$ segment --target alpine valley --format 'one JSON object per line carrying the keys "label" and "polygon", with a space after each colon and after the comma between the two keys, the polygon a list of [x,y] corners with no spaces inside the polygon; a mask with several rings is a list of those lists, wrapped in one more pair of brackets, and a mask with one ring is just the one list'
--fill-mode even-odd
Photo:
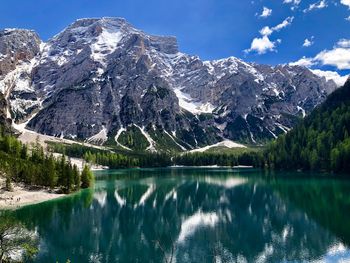
{"label": "alpine valley", "polygon": [[320,71],[313,71],[304,67],[285,65],[269,66],[246,62],[234,57],[211,61],[202,61],[199,57],[180,53],[176,38],[172,37],[149,35],[135,28],[122,18],[103,18],[99,19],[79,19],[45,43],[34,31],[19,29],[7,29],[0,31],[0,91],[4,97],[0,105],[6,114],[0,115],[2,119],[10,118],[17,124],[23,124],[27,129],[42,134],[98,144],[113,145],[123,149],[158,151],[165,150],[181,151],[195,149],[228,140],[249,144],[261,144],[291,129],[296,123],[326,99],[327,95],[343,84],[324,77]]}

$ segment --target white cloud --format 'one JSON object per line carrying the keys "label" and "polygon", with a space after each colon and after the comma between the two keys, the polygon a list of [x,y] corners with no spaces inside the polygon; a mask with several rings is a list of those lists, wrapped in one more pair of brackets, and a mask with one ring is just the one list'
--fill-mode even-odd
{"label": "white cloud", "polygon": [[314,58],[308,58],[304,57],[299,60],[295,62],[290,63],[290,65],[299,65],[303,66],[310,67],[317,64],[333,66],[340,70],[350,70],[350,39],[340,39],[336,44],[331,50],[324,50],[316,55]]}
{"label": "white cloud", "polygon": [[276,26],[271,29],[274,31],[278,31],[286,27],[292,23],[294,19],[293,15],[292,17],[287,17],[283,22]]}
{"label": "white cloud", "polygon": [[294,17],[287,17],[283,22],[279,24],[274,27],[270,28],[271,27],[266,26],[259,31],[261,35],[265,36],[269,36],[270,35],[274,32],[276,31],[280,31],[282,29],[286,27],[292,23],[294,19]]}
{"label": "white cloud", "polygon": [[337,47],[330,50],[325,50],[319,53],[314,59],[324,65],[329,65],[337,67],[340,70],[350,69],[350,48]]}
{"label": "white cloud", "polygon": [[313,60],[313,58],[308,58],[304,56],[302,58],[297,61],[289,63],[289,65],[294,66],[299,66],[310,67],[316,64],[315,63]]}
{"label": "white cloud", "polygon": [[[327,7],[328,6],[326,1],[324,0],[319,0],[321,1],[311,4],[310,4],[308,8],[303,10],[304,13],[306,13],[316,9],[322,9]],[[345,0],[347,1],[349,0]]]}
{"label": "white cloud", "polygon": [[266,26],[260,30],[259,33],[264,36],[268,36],[272,34],[273,33],[272,29],[271,29],[267,26]]}
{"label": "white cloud", "polygon": [[327,81],[329,80],[333,80],[337,85],[338,86],[343,86],[346,81],[348,77],[349,76],[342,76],[338,73],[334,71],[325,71],[317,69],[313,69],[315,70],[311,70],[314,74],[321,77],[325,77]]}
{"label": "white cloud", "polygon": [[349,16],[345,18],[345,20],[350,21],[350,16]]}
{"label": "white cloud", "polygon": [[300,4],[301,0],[284,0],[283,3],[291,4],[298,5]]}
{"label": "white cloud", "polygon": [[298,7],[301,2],[301,0],[284,0],[283,3],[286,4],[292,4],[291,10],[295,10],[297,7],[298,9]]}
{"label": "white cloud", "polygon": [[264,54],[269,51],[275,51],[276,44],[282,43],[281,42],[280,38],[275,41],[271,41],[269,37],[273,32],[279,31],[284,28],[291,24],[294,19],[294,17],[287,17],[283,22],[271,28],[267,26],[266,26],[259,31],[259,33],[263,36],[261,37],[257,37],[252,40],[251,46],[250,48],[245,50],[246,54],[247,53],[254,51],[258,53],[259,54]]}
{"label": "white cloud", "polygon": [[310,39],[307,38],[304,40],[303,47],[309,47],[313,45],[314,43],[314,39],[313,41],[314,37],[313,35]]}
{"label": "white cloud", "polygon": [[280,40],[278,40],[275,42],[272,42],[267,35],[262,36],[264,37],[258,38],[254,38],[251,44],[251,45],[250,49],[244,51],[247,53],[254,51],[258,53],[259,54],[264,54],[268,51],[274,51],[276,46],[276,43],[277,42],[280,42]]}
{"label": "white cloud", "polygon": [[337,46],[345,48],[350,48],[350,39],[341,39],[337,42]]}
{"label": "white cloud", "polygon": [[350,0],[341,0],[340,3],[348,7],[349,9],[350,7]]}
{"label": "white cloud", "polygon": [[[318,69],[310,69],[312,73],[320,77],[325,77],[326,80],[333,80],[336,84],[338,87],[343,86],[346,81],[348,77],[349,76],[341,76],[338,72],[332,71],[326,71]],[[308,58],[304,56],[300,60],[293,62],[289,63],[290,66],[303,66],[309,68],[317,64],[317,59],[313,58]]]}
{"label": "white cloud", "polygon": [[263,10],[260,16],[260,17],[264,18],[269,17],[272,13],[272,9],[266,8],[268,7],[263,7]]}

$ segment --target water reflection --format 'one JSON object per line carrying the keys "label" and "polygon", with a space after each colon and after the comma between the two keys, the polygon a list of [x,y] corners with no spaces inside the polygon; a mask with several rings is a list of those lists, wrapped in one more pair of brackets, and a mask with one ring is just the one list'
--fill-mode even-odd
{"label": "water reflection", "polygon": [[35,262],[65,262],[68,257],[73,262],[171,262],[218,262],[307,262],[319,260],[334,262],[340,259],[350,259],[349,251],[346,244],[349,244],[349,194],[350,186],[348,182],[315,179],[305,180],[295,179],[265,181],[256,173],[241,177],[230,170],[174,170],[133,170],[103,173],[97,182],[95,190],[85,191],[68,198],[25,208],[16,212],[18,217],[22,219],[30,228],[37,229],[41,239],[41,252]]}

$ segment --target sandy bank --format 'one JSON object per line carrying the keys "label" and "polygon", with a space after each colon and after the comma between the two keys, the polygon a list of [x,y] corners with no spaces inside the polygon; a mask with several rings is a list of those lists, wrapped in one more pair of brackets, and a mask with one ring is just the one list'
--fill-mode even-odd
{"label": "sandy bank", "polygon": [[26,205],[39,203],[50,200],[58,198],[65,196],[65,194],[59,194],[51,192],[47,189],[31,189],[26,187],[22,184],[12,184],[14,190],[10,192],[6,191],[2,188],[4,185],[4,179],[0,177],[0,209],[16,209]]}

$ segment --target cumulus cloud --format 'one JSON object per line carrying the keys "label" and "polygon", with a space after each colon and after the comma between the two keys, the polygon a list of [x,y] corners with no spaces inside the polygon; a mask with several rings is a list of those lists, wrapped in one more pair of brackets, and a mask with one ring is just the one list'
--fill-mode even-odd
{"label": "cumulus cloud", "polygon": [[346,81],[348,77],[349,76],[342,76],[338,73],[334,71],[325,71],[317,69],[313,69],[315,70],[311,70],[314,74],[321,77],[325,77],[327,81],[329,80],[333,80],[337,85],[338,86],[343,86]]}
{"label": "cumulus cloud", "polygon": [[264,54],[269,51],[273,51],[275,50],[276,44],[281,42],[282,41],[278,39],[277,41],[271,41],[268,36],[265,35],[260,38],[254,38],[251,44],[251,47],[247,50],[244,51],[247,53],[254,51],[258,53],[259,54]]}
{"label": "cumulus cloud", "polygon": [[304,56],[302,58],[297,61],[289,63],[289,65],[294,66],[299,66],[310,67],[316,64],[313,60],[313,58],[308,58]]}
{"label": "cumulus cloud", "polygon": [[350,48],[337,47],[331,50],[325,50],[319,53],[314,59],[324,65],[329,65],[337,67],[340,70],[350,69]]}
{"label": "cumulus cloud", "polygon": [[326,1],[324,0],[319,0],[321,1],[311,4],[310,4],[308,8],[303,10],[304,14],[305,13],[318,9],[322,9],[327,7],[328,6]]}
{"label": "cumulus cloud", "polygon": [[263,7],[263,10],[259,17],[264,18],[271,16],[272,12],[272,9],[266,8],[268,7]]}
{"label": "cumulus cloud", "polygon": [[[313,73],[318,76],[323,77],[327,80],[327,81],[332,80],[336,83],[337,86],[343,86],[346,81],[348,77],[349,76],[341,76],[338,72],[332,71],[328,71],[317,69],[310,69],[312,73]],[[290,66],[303,66],[309,68],[317,64],[317,62],[315,58],[308,58],[304,56],[304,57],[297,61],[289,63]]]}
{"label": "cumulus cloud", "polygon": [[324,65],[329,65],[337,67],[340,70],[350,69],[350,39],[340,39],[333,48],[334,49],[328,50],[324,50],[315,56],[314,60]]}
{"label": "cumulus cloud", "polygon": [[290,65],[299,65],[303,66],[310,67],[317,64],[332,66],[336,67],[339,70],[350,70],[350,39],[340,39],[334,46],[331,50],[324,50],[319,53],[313,58],[308,58],[304,57],[299,60],[295,62],[290,63]]}
{"label": "cumulus cloud", "polygon": [[341,0],[340,3],[348,7],[349,9],[350,7],[350,0]]}
{"label": "cumulus cloud", "polygon": [[262,28],[259,32],[262,36],[263,37],[257,37],[252,40],[251,46],[250,48],[245,50],[246,53],[252,52],[256,52],[259,54],[263,54],[269,51],[275,51],[275,48],[277,44],[281,43],[281,39],[277,39],[276,41],[271,41],[269,37],[273,32],[277,32],[291,24],[294,18],[295,17],[287,17],[284,21],[277,25],[273,27],[266,26]]}
{"label": "cumulus cloud", "polygon": [[313,41],[314,37],[313,35],[310,39],[307,38],[304,40],[303,47],[309,47],[313,45],[314,43],[314,39]]}

